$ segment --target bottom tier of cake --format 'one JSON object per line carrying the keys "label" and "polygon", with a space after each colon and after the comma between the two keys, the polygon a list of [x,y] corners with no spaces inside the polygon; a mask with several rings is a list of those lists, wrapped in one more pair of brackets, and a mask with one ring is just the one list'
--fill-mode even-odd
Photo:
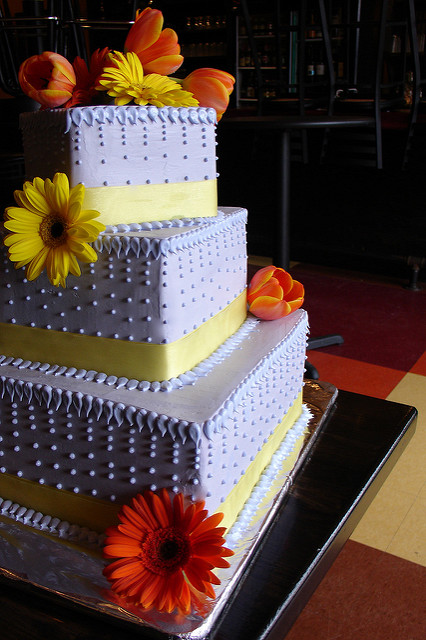
{"label": "bottom tier of cake", "polygon": [[55,367],[41,367],[20,359],[2,359],[0,369],[0,496],[26,508],[100,532],[115,522],[119,506],[144,490],[166,488],[173,492],[182,492],[192,500],[205,499],[207,512],[224,511],[226,527],[231,526],[271,458],[303,410],[301,397],[306,347],[307,319],[305,311],[298,311],[281,320],[265,324],[250,318],[204,365],[199,367],[182,387],[168,392],[123,388],[100,381],[82,381],[78,375],[55,374]]}

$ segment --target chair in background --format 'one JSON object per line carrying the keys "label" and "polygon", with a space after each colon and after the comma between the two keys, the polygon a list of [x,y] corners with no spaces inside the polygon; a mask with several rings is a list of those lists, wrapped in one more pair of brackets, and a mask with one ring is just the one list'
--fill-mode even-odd
{"label": "chair in background", "polygon": [[335,44],[334,56],[336,69],[334,112],[348,114],[371,114],[375,120],[375,128],[368,130],[348,130],[343,136],[341,132],[328,135],[322,151],[322,161],[343,164],[355,164],[383,169],[382,130],[382,112],[402,108],[405,103],[404,93],[407,67],[408,17],[405,2],[401,15],[395,15],[392,3],[387,0],[371,3],[354,0],[347,3],[337,22],[330,24],[332,40]]}
{"label": "chair in background", "polygon": [[39,105],[23,94],[18,81],[18,73],[20,65],[26,58],[40,53],[44,50],[56,51],[60,50],[62,36],[60,19],[53,11],[53,3],[49,1],[46,15],[40,11],[42,3],[31,3],[34,15],[11,15],[9,3],[4,0],[0,6],[0,88],[5,95],[0,101],[0,133],[2,140],[2,149],[0,153],[0,188],[1,208],[13,203],[13,189],[21,188],[24,178],[24,161],[19,126],[19,113],[38,109]]}
{"label": "chair in background", "polygon": [[86,4],[86,9],[83,13],[79,7],[80,3],[76,0],[68,0],[73,10],[68,12],[70,16],[65,21],[65,25],[69,32],[70,39],[74,44],[77,54],[89,63],[91,54],[97,49],[107,47],[111,49],[123,50],[125,39],[130,27],[133,23],[137,8],[143,3],[133,0],[117,3],[92,0]]}
{"label": "chair in background", "polygon": [[[320,110],[328,114],[332,113],[332,103],[334,99],[334,78],[331,43],[329,33],[325,0],[316,0],[309,2],[302,0],[290,11],[287,4],[276,0],[272,3],[271,28],[273,56],[276,62],[274,66],[264,66],[262,52],[258,49],[263,40],[255,36],[253,21],[256,3],[251,3],[247,0],[241,0],[242,17],[247,34],[249,49],[252,54],[257,93],[256,111],[257,115],[285,115],[289,114],[302,116],[308,111]],[[307,130],[302,130],[292,134],[291,159],[306,164],[308,160],[308,151]],[[272,97],[268,89],[271,84],[274,89]],[[283,59],[287,60],[285,66],[279,62]]]}
{"label": "chair in background", "polygon": [[[109,20],[103,9],[104,3],[95,1],[88,3],[88,17],[80,17],[80,3],[75,0],[48,0],[45,8],[43,2],[29,2],[25,4],[25,13],[12,14],[11,5],[7,0],[0,1],[0,89],[6,96],[0,100],[0,132],[3,143],[0,155],[0,196],[2,208],[13,203],[13,191],[21,187],[25,176],[23,150],[19,128],[19,116],[22,112],[36,110],[40,108],[38,104],[23,94],[19,84],[18,75],[20,64],[29,57],[47,51],[58,52],[71,61],[78,55],[88,61],[93,50],[98,47],[111,46],[110,30],[121,30],[119,37],[117,48],[121,49],[131,20]],[[137,2],[133,0],[128,0],[129,17],[134,18]],[[123,7],[121,2],[119,15],[123,14]],[[102,31],[106,41],[102,40]]]}
{"label": "chair in background", "polygon": [[406,0],[409,13],[409,30],[411,46],[409,77],[407,79],[407,87],[410,93],[406,98],[411,101],[409,121],[402,165],[404,169],[415,158],[424,160],[424,149],[426,141],[426,126],[424,122],[419,122],[419,116],[425,112],[426,98],[426,64],[424,59],[425,47],[426,13],[425,3],[414,0]]}

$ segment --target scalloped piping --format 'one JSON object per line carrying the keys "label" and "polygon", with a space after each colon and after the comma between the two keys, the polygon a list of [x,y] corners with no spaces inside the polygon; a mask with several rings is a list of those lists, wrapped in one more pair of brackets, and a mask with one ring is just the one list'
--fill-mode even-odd
{"label": "scalloped piping", "polygon": [[179,122],[183,124],[206,125],[215,125],[217,121],[216,111],[211,108],[164,107],[158,108],[154,106],[140,106],[133,105],[129,106],[111,106],[77,107],[71,108],[66,110],[66,123],[65,134],[69,131],[72,123],[78,127],[83,123],[89,126],[93,126],[96,124],[102,124],[106,121],[113,123],[116,119],[120,125],[136,125],[138,121],[143,123],[156,122],[158,119],[164,123],[168,121],[175,123]]}
{"label": "scalloped piping", "polygon": [[266,496],[270,489],[271,481],[280,476],[282,465],[285,460],[293,451],[297,441],[306,431],[307,425],[312,415],[306,405],[302,405],[302,413],[298,419],[287,433],[280,445],[273,455],[269,464],[263,472],[240,513],[232,526],[226,534],[226,542],[228,547],[232,549],[235,548],[248,528],[252,519],[257,513],[259,506]]}
{"label": "scalloped piping", "polygon": [[170,220],[166,220],[128,224],[106,225],[105,234],[111,234],[124,233],[157,230],[167,228],[177,228],[193,226],[198,226],[198,225],[216,221],[224,216],[224,213],[219,207],[217,216],[186,218],[175,218]]}
{"label": "scalloped piping", "polygon": [[[253,386],[260,382],[268,370],[273,367],[283,355],[291,356],[296,347],[285,343],[275,347],[237,387],[214,418],[202,424],[181,420],[144,409],[107,400],[78,392],[74,392],[38,383],[24,382],[10,377],[0,376],[1,399],[7,392],[12,402],[15,395],[22,401],[25,397],[30,404],[34,397],[40,405],[53,406],[57,411],[62,404],[67,412],[73,405],[79,417],[82,413],[86,418],[93,413],[98,421],[102,414],[108,425],[113,418],[119,427],[125,421],[132,427],[135,423],[140,431],[147,426],[151,432],[157,428],[163,437],[167,431],[175,442],[178,437],[183,445],[189,437],[198,447],[203,432],[208,439],[223,428],[225,422],[229,415],[250,393]],[[210,363],[212,367],[228,355],[237,345],[235,334],[218,349],[219,352],[231,340],[231,346],[220,354],[216,352],[210,356],[214,361]],[[301,320],[290,332],[289,337],[299,331],[298,344],[304,343],[307,324],[306,316],[302,316]],[[0,356],[0,366],[10,365],[25,368],[32,365],[27,361]],[[32,363],[37,365],[39,371],[46,373],[54,373],[62,368],[55,365]],[[258,322],[250,319],[244,323],[240,342],[246,329],[251,332]],[[85,378],[81,375],[84,370],[77,371],[71,367],[71,375],[80,374],[78,379]],[[197,374],[193,372],[193,378],[187,374],[189,385],[194,382]],[[86,374],[94,374],[97,372],[86,372]],[[160,386],[152,391],[160,390]],[[56,375],[66,375],[62,372]],[[98,382],[107,382],[103,379]]]}
{"label": "scalloped piping", "polygon": [[[118,258],[123,250],[126,256],[132,251],[138,259],[141,256],[158,259],[160,255],[166,256],[169,252],[175,253],[179,250],[192,248],[198,244],[208,241],[213,235],[230,230],[234,227],[247,222],[247,212],[244,208],[236,211],[230,216],[223,216],[201,219],[205,222],[198,227],[192,226],[186,231],[176,236],[168,238],[149,238],[145,236],[140,237],[136,236],[130,237],[120,224],[119,232],[125,235],[118,235],[102,232],[92,245],[99,252],[106,250],[109,254],[114,251]],[[214,221],[216,224],[208,224]]]}
{"label": "scalloped piping", "polygon": [[217,350],[203,361],[198,364],[192,369],[181,374],[176,378],[152,382],[143,380],[129,379],[125,377],[120,377],[93,370],[78,369],[54,364],[35,362],[21,358],[13,358],[12,356],[0,355],[0,367],[8,365],[23,369],[28,369],[49,375],[60,376],[104,384],[117,389],[125,388],[131,391],[135,390],[156,392],[160,391],[169,392],[195,383],[198,378],[203,377],[237,348],[250,332],[254,330],[259,321],[253,318],[248,318],[238,330],[223,343],[219,346]]}
{"label": "scalloped piping", "polygon": [[86,527],[81,527],[75,524],[71,524],[66,521],[62,521],[58,518],[43,514],[31,508],[24,507],[15,502],[0,497],[0,514],[6,517],[11,518],[33,528],[72,542],[76,542],[92,548],[98,548],[102,546],[106,536],[90,530]]}

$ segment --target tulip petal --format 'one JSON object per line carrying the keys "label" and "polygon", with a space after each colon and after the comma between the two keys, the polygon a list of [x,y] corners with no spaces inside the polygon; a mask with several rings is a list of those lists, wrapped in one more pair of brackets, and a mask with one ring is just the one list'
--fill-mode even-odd
{"label": "tulip petal", "polygon": [[274,298],[267,296],[262,296],[255,299],[249,307],[249,311],[261,319],[268,320],[273,320],[281,318],[291,313],[291,307],[285,300],[277,300]]}
{"label": "tulip petal", "polygon": [[272,276],[277,279],[281,286],[283,290],[283,297],[284,297],[291,292],[293,284],[293,280],[291,276],[288,272],[281,268],[276,268]]}
{"label": "tulip petal", "polygon": [[233,91],[235,82],[235,78],[230,73],[220,70],[213,68],[200,68],[193,71],[188,77],[189,78],[193,79],[201,77],[209,77],[214,78],[220,81],[225,87],[229,95]]}
{"label": "tulip petal", "polygon": [[248,291],[249,295],[255,294],[272,276],[276,268],[272,265],[270,266],[264,267],[256,272],[252,278],[250,282]]}
{"label": "tulip petal", "polygon": [[126,39],[124,47],[124,52],[132,51],[137,53],[151,46],[159,38],[162,28],[164,20],[161,11],[147,7],[147,8],[138,15],[136,20],[129,32]]}
{"label": "tulip petal", "polygon": [[167,28],[161,32],[156,42],[155,42],[149,47],[142,51],[144,63],[149,62],[159,57],[166,55],[174,55],[180,53],[180,47],[178,43],[178,36],[174,30]]}
{"label": "tulip petal", "polygon": [[140,58],[142,62],[144,70],[147,74],[155,73],[161,75],[167,76],[175,72],[182,65],[184,58],[180,55],[170,55],[157,58],[151,62],[146,63]]}
{"label": "tulip petal", "polygon": [[229,95],[225,86],[220,81],[212,77],[194,77],[190,83],[183,81],[183,88],[191,92],[198,101],[201,106],[213,108],[217,111],[218,119],[225,111],[229,103]]}
{"label": "tulip petal", "polygon": [[303,298],[299,298],[288,302],[292,312],[300,308],[302,305],[304,301],[304,299]]}
{"label": "tulip petal", "polygon": [[247,300],[250,305],[256,297],[262,296],[266,296],[273,297],[279,300],[283,299],[283,290],[277,279],[274,277],[272,277],[262,286],[254,292],[247,295]]}
{"label": "tulip petal", "polygon": [[294,300],[300,298],[303,300],[305,294],[303,285],[299,282],[295,280],[293,280],[293,285],[288,295],[286,296],[288,301],[290,300]]}

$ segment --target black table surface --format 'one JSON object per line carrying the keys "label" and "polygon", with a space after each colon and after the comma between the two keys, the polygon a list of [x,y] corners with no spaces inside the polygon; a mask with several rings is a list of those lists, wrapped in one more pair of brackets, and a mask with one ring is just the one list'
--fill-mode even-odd
{"label": "black table surface", "polygon": [[371,116],[346,115],[339,114],[331,115],[323,114],[308,113],[301,115],[263,115],[240,116],[224,118],[219,125],[228,129],[232,127],[236,129],[277,130],[285,131],[307,129],[359,127],[365,126],[368,127],[375,125],[375,119]]}
{"label": "black table surface", "polygon": [[[413,407],[341,391],[320,434],[250,565],[208,640],[282,640],[340,551],[414,433],[417,412]],[[175,637],[122,625],[115,621],[63,603],[59,598],[45,596],[34,587],[26,587],[4,577],[0,583],[0,611],[1,639],[6,640],[112,640],[121,637],[131,640],[146,638],[169,640]]]}

